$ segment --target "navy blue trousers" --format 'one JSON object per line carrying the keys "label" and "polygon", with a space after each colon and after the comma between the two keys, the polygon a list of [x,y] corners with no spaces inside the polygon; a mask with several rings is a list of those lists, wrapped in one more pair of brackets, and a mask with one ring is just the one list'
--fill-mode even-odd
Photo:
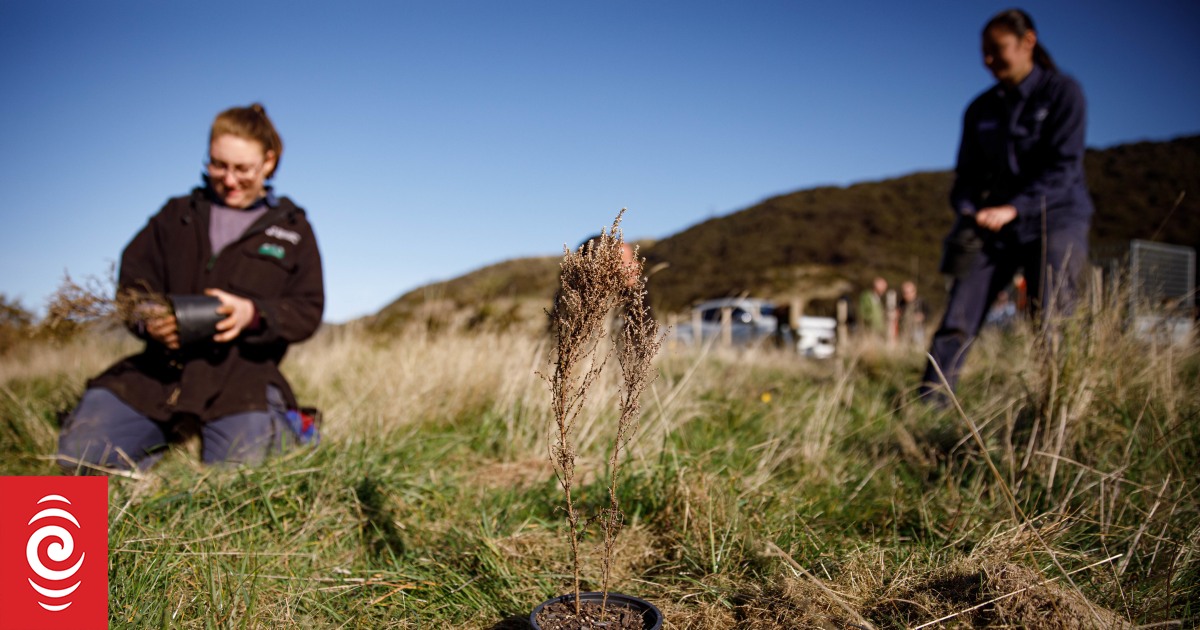
{"label": "navy blue trousers", "polygon": [[[178,438],[180,421],[158,422],[139,413],[107,389],[93,388],[86,390],[79,404],[65,422],[59,438],[58,461],[66,473],[87,472],[94,466],[119,470],[147,469],[162,457],[170,443]],[[224,463],[256,463],[294,441],[286,416],[286,408],[281,392],[272,386],[265,392],[269,410],[234,414],[199,425],[203,463],[207,464]]]}
{"label": "navy blue trousers", "polygon": [[930,354],[933,360],[927,364],[921,387],[922,397],[940,391],[941,381],[933,363],[940,367],[951,389],[956,388],[965,358],[984,321],[989,308],[999,293],[1011,283],[1017,270],[1023,268],[1034,316],[1051,317],[1069,314],[1073,310],[1078,292],[1080,276],[1088,261],[1088,234],[1090,222],[1084,221],[1079,224],[1049,231],[1046,238],[1027,243],[996,241],[987,243],[969,271],[953,281],[944,318],[931,343]]}

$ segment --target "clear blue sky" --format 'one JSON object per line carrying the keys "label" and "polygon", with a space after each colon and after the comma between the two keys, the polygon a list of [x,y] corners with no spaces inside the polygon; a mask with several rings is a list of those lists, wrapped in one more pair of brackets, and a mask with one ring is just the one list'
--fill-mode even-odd
{"label": "clear blue sky", "polygon": [[[38,310],[68,270],[74,278],[103,274],[127,242],[168,197],[185,193],[199,181],[211,118],[225,107],[263,101],[286,142],[276,187],[309,210],[325,258],[328,321],[342,321],[374,311],[407,290],[511,257],[555,254],[606,224],[624,206],[628,238],[662,238],[707,218],[736,211],[769,196],[822,184],[845,184],[952,166],[965,104],[991,82],[980,60],[979,30],[990,15],[1009,5],[992,2],[570,1],[215,2],[0,0],[0,292]],[[1193,0],[1128,2],[1074,0],[1025,3],[1056,62],[1082,82],[1090,104],[1089,145],[1099,147],[1143,139],[1162,140],[1200,132],[1200,4]]]}

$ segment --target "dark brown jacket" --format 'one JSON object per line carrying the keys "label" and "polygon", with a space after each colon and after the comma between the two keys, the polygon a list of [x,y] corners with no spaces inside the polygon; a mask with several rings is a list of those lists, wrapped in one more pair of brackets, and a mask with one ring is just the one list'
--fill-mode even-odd
{"label": "dark brown jacket", "polygon": [[143,353],[122,360],[91,381],[89,387],[105,387],[140,412],[153,419],[165,421],[176,414],[191,414],[207,422],[230,414],[267,409],[266,390],[269,384],[280,388],[290,409],[297,406],[294,395],[278,368],[289,344],[306,339],[316,331],[322,316],[324,299],[322,266],[316,240],[303,210],[282,196],[253,226],[214,257],[209,239],[210,202],[204,190],[197,188],[190,195],[171,199],[128,244],[122,256],[118,291],[133,290],[155,295],[200,294],[207,288],[217,288],[254,301],[261,323],[229,343],[203,342],[173,352],[131,326],[147,342]]}

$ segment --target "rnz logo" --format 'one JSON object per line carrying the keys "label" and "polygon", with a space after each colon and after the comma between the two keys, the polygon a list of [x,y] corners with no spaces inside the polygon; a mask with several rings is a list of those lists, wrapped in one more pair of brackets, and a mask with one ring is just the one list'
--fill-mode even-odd
{"label": "rnz logo", "polygon": [[79,531],[80,523],[69,510],[71,501],[55,493],[40,498],[37,503],[53,506],[42,509],[31,518],[29,524],[38,526],[29,539],[26,546],[26,558],[30,568],[39,580],[28,579],[29,584],[39,595],[37,603],[47,611],[56,612],[64,610],[71,605],[70,596],[82,585],[82,580],[75,580],[86,558],[86,552],[80,552],[74,564],[63,570],[48,569],[41,556],[44,541],[51,541],[45,548],[45,555],[55,564],[68,563],[76,556],[73,531],[65,528],[60,523],[74,525],[74,531]]}
{"label": "rnz logo", "polygon": [[108,479],[103,477],[0,477],[0,589],[4,603],[0,608],[0,630],[12,628],[71,629],[107,628],[108,616]]}

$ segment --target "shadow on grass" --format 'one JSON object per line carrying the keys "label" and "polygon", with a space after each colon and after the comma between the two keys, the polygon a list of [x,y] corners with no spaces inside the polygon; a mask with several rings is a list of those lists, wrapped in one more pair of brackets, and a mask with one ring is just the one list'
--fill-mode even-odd
{"label": "shadow on grass", "polygon": [[489,628],[488,630],[531,630],[532,626],[529,622],[529,617],[520,615],[512,615],[505,618]]}
{"label": "shadow on grass", "polygon": [[388,506],[387,497],[381,490],[379,482],[369,477],[364,477],[355,489],[356,497],[361,507],[364,519],[361,525],[365,540],[374,556],[389,555],[393,560],[404,555],[405,544],[399,528],[395,524],[395,519],[392,509]]}

